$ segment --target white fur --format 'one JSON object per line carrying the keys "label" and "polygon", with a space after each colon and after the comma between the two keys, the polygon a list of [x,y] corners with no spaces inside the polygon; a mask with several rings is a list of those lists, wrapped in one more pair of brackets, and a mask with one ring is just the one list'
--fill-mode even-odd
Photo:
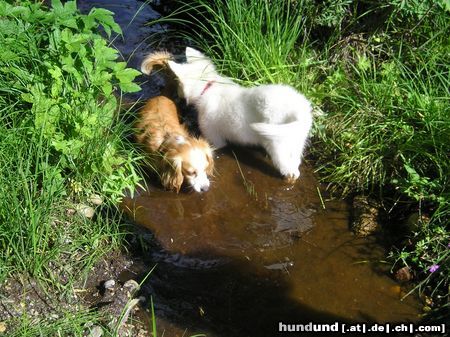
{"label": "white fur", "polygon": [[[299,168],[303,151],[312,123],[311,105],[307,99],[290,86],[284,85],[263,85],[250,88],[245,88],[218,74],[212,62],[200,52],[187,46],[186,51],[187,63],[180,64],[169,60],[168,65],[178,78],[180,83],[179,90],[189,104],[195,104],[199,114],[199,124],[202,134],[217,148],[221,148],[228,142],[246,145],[259,145],[265,148],[275,166],[283,176],[291,180],[297,179],[300,175]],[[208,82],[211,84],[205,91]]]}
{"label": "white fur", "polygon": [[196,173],[194,176],[186,178],[189,184],[195,191],[200,192],[208,191],[210,186],[210,182],[207,175],[206,170],[208,166],[208,162],[203,151],[199,149],[192,149],[189,154],[190,162]]}

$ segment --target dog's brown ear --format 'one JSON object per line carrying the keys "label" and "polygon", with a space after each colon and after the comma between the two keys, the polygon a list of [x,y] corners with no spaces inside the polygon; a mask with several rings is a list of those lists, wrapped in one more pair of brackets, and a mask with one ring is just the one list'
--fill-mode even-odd
{"label": "dog's brown ear", "polygon": [[182,172],[181,162],[181,158],[178,156],[165,156],[163,160],[163,165],[161,175],[161,182],[163,186],[167,189],[174,190],[179,193],[184,180]]}

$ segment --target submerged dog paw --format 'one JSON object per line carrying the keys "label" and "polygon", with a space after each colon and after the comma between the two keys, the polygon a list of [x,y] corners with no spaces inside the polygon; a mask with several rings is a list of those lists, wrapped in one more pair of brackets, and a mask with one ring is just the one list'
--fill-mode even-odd
{"label": "submerged dog paw", "polygon": [[294,184],[297,180],[299,178],[300,174],[296,174],[293,173],[289,174],[288,174],[284,176],[284,180],[289,184]]}

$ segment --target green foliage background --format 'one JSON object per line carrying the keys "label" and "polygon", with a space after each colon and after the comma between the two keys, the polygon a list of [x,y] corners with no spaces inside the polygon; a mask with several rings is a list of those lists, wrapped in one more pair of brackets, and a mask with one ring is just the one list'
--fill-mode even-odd
{"label": "green foliage background", "polygon": [[[62,287],[68,289],[74,281],[94,263],[97,258],[118,244],[120,236],[119,219],[105,205],[96,210],[99,215],[92,220],[66,214],[66,210],[84,202],[94,193],[100,195],[110,206],[119,201],[125,191],[133,192],[140,179],[136,169],[139,156],[126,141],[131,128],[123,122],[123,114],[119,114],[119,101],[121,93],[137,91],[141,88],[132,81],[140,72],[126,67],[126,63],[118,60],[118,53],[99,32],[100,25],[107,36],[121,33],[120,27],[115,23],[111,12],[104,9],[92,9],[88,15],[82,15],[78,12],[75,1],[68,1],[63,4],[58,0],[53,0],[50,8],[33,1],[15,2],[0,0],[0,248],[0,280],[16,272],[24,272],[61,287],[61,270],[71,269],[67,273],[68,281]],[[73,261],[70,267],[64,264],[68,260]]]}

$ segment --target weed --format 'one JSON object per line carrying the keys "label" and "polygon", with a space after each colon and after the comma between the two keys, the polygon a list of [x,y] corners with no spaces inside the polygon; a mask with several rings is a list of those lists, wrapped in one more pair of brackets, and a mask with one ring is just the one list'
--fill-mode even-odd
{"label": "weed", "polygon": [[240,165],[238,159],[236,155],[233,150],[233,155],[236,161],[237,166],[245,189],[248,195],[249,195],[257,201],[258,199],[258,195],[255,189],[254,183],[250,181],[245,178],[245,175],[244,175]]}
{"label": "weed", "polygon": [[[132,81],[139,72],[126,68],[125,62],[118,62],[118,54],[97,31],[100,25],[107,36],[120,32],[120,28],[114,21],[111,12],[103,9],[94,9],[87,15],[79,14],[75,1],[67,1],[63,4],[58,0],[53,0],[49,9],[40,2],[28,1],[14,2],[0,0],[0,134],[0,282],[11,275],[29,275],[41,283],[48,292],[62,299],[72,292],[75,284],[85,277],[98,258],[112,249],[119,247],[123,234],[120,228],[120,214],[111,205],[121,199],[127,189],[130,194],[141,179],[135,167],[139,156],[126,141],[126,135],[131,132],[119,112],[118,102],[113,93],[131,92],[141,89]],[[97,319],[93,313],[76,314],[63,312],[60,319],[37,321],[24,315],[13,326],[17,336],[82,335],[82,322]],[[100,194],[109,204],[97,207],[95,218],[91,220],[76,214],[68,214],[67,210],[73,207],[75,203],[86,202],[92,193]]]}

